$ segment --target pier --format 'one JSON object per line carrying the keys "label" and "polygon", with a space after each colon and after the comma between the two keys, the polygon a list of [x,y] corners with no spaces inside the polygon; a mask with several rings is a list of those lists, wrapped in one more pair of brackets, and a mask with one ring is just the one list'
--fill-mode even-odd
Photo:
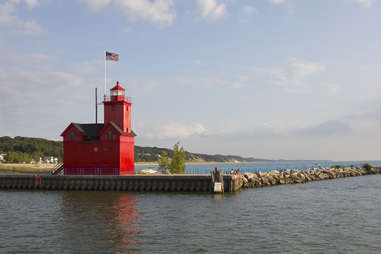
{"label": "pier", "polygon": [[178,192],[201,193],[233,193],[245,188],[254,188],[287,184],[298,184],[307,183],[313,181],[326,180],[347,177],[381,174],[381,168],[377,167],[368,169],[353,167],[345,167],[341,168],[331,168],[300,170],[274,170],[267,172],[223,174],[221,170],[216,169],[209,174],[179,174],[169,175],[165,174],[112,176],[72,175],[0,175],[0,190],[8,189],[21,190],[58,190],[97,191],[119,191],[142,192]]}
{"label": "pier", "polygon": [[[71,190],[94,191],[126,191],[149,192],[214,192],[214,182],[211,175],[139,175],[117,176],[78,176],[32,175],[0,175],[0,189],[35,190]],[[242,182],[239,175],[223,175],[223,192],[235,192],[240,190],[242,186]]]}

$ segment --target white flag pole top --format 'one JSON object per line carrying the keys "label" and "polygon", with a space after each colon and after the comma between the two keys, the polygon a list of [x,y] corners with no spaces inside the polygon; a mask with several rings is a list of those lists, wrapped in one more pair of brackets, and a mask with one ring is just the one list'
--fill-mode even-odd
{"label": "white flag pole top", "polygon": [[104,53],[104,54],[105,76],[104,93],[105,99],[106,97],[106,91],[107,75],[107,63],[106,65],[107,60],[114,61],[119,61],[119,54],[115,53],[109,52],[105,50]]}

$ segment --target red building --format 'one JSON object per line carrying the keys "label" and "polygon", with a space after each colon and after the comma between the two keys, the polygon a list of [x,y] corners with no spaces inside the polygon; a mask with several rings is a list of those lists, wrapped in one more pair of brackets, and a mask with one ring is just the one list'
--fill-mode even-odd
{"label": "red building", "polygon": [[105,97],[103,102],[104,106],[104,124],[87,124],[71,123],[64,131],[61,135],[63,138],[63,148],[64,152],[63,165],[65,175],[122,175],[134,173],[134,139],[136,135],[131,128],[131,102],[130,98],[125,97],[125,89],[120,86],[118,81],[117,85],[110,90],[110,97]]}

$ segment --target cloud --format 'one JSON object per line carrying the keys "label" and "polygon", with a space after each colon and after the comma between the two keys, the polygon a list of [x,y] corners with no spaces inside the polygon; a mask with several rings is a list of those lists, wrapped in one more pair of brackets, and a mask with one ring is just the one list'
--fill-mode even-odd
{"label": "cloud", "polygon": [[187,123],[170,122],[166,123],[152,123],[145,126],[151,126],[150,130],[142,128],[139,132],[142,133],[143,138],[158,139],[177,139],[188,138],[192,136],[202,136],[207,135],[208,131],[201,123]]}
{"label": "cloud", "polygon": [[341,85],[332,83],[327,83],[329,84],[325,84],[325,86],[331,94],[333,94],[337,93],[338,89],[339,91],[341,87]]}
{"label": "cloud", "polygon": [[24,0],[24,1],[28,7],[33,8],[37,6],[39,4],[39,0]]}
{"label": "cloud", "polygon": [[114,1],[112,0],[79,0],[82,2],[86,3],[91,9],[95,11],[99,11],[109,5]]}
{"label": "cloud", "polygon": [[281,4],[286,2],[286,0],[268,0],[268,2],[270,2],[272,4]]}
{"label": "cloud", "polygon": [[112,6],[117,9],[125,13],[131,21],[134,21],[140,19],[156,24],[161,24],[168,25],[172,23],[175,18],[175,11],[173,10],[174,0],[156,0],[152,1],[146,0],[88,0],[79,0],[82,2],[86,3],[89,7],[95,11],[99,11],[109,6]]}
{"label": "cloud", "polygon": [[223,75],[219,73],[212,76],[195,78],[194,77],[186,78],[179,78],[174,82],[181,84],[191,86],[195,86],[203,88],[238,88],[242,87],[246,85],[245,78],[247,78],[243,76],[241,77],[226,77],[224,73]]}
{"label": "cloud", "polygon": [[[31,36],[39,35],[42,31],[41,27],[36,21],[32,20],[23,20],[15,15],[14,14],[16,6],[20,4],[22,1],[15,0],[11,0],[1,4],[0,2],[0,26],[8,27],[14,30],[19,33],[26,35],[33,35]],[[38,0],[25,0],[24,2],[28,7],[33,8],[38,5]]]}
{"label": "cloud", "polygon": [[15,18],[13,15],[14,9],[14,5],[10,2],[6,2],[2,4],[0,2],[0,25],[7,25],[12,24]]}
{"label": "cloud", "polygon": [[311,127],[299,129],[292,131],[293,134],[301,135],[318,136],[328,136],[350,132],[352,128],[349,123],[345,122],[341,120],[330,120],[332,121],[327,121]]}
{"label": "cloud", "polygon": [[248,87],[270,87],[268,86],[278,87],[288,92],[295,93],[302,93],[309,92],[313,87],[323,89],[332,94],[336,92],[340,87],[340,85],[321,80],[321,75],[317,75],[326,71],[326,66],[323,64],[315,62],[310,62],[293,58],[283,66],[275,67],[251,67],[234,74],[227,72],[214,73],[208,76],[190,77],[182,77],[172,81],[175,83],[192,86],[211,89],[216,88],[236,89]]}
{"label": "cloud", "polygon": [[297,78],[304,78],[313,74],[325,71],[325,66],[319,63],[308,62],[300,61],[302,60],[293,59],[291,63],[291,71],[290,69],[291,74]]}
{"label": "cloud", "polygon": [[255,7],[249,6],[244,6],[242,9],[242,14],[240,18],[240,21],[243,22],[248,22],[250,17],[257,13],[257,9]]}
{"label": "cloud", "polygon": [[246,6],[243,8],[243,12],[245,16],[249,16],[255,14],[257,11],[258,10],[254,7],[250,6]]}
{"label": "cloud", "polygon": [[354,0],[355,2],[361,5],[366,8],[368,8],[372,7],[372,6],[375,1],[376,0]]}
{"label": "cloud", "polygon": [[309,88],[313,82],[311,78],[316,74],[324,72],[326,69],[325,65],[319,63],[309,62],[304,61],[299,59],[292,59],[287,66],[279,68],[253,68],[253,75],[269,84],[275,85],[283,88],[288,91],[297,92],[303,89]]}
{"label": "cloud", "polygon": [[25,21],[19,22],[16,29],[21,33],[26,34],[24,35],[29,35],[33,36],[41,34],[42,30],[41,26],[33,20],[29,21]]}
{"label": "cloud", "polygon": [[226,4],[224,3],[220,3],[220,4],[215,0],[196,0],[196,2],[203,18],[210,19],[217,19],[223,17],[226,13]]}
{"label": "cloud", "polygon": [[[70,66],[62,65],[57,57],[36,53],[32,54],[17,50],[11,47],[0,45],[1,52],[4,52],[0,60],[0,93],[3,97],[0,101],[0,136],[12,132],[17,135],[29,135],[34,136],[38,133],[45,137],[58,137],[60,131],[71,121],[79,121],[86,122],[93,118],[93,111],[87,110],[91,102],[94,98],[94,87],[97,85],[102,88],[102,78],[94,79],[90,75],[78,74],[70,70]],[[98,67],[102,70],[102,64]]]}

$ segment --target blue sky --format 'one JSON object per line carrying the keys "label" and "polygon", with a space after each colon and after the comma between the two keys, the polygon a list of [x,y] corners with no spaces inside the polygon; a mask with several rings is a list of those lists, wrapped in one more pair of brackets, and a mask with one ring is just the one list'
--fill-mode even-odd
{"label": "blue sky", "polygon": [[[120,62],[108,62],[108,90],[118,79],[133,99],[133,129],[137,134],[136,145],[170,147],[179,140],[186,150],[194,152],[232,154],[265,158],[355,160],[381,159],[379,148],[381,141],[380,63],[381,55],[381,1],[374,0],[169,0],[0,0],[0,135],[41,137],[59,140],[61,131],[71,122],[94,122],[94,88],[98,87],[103,94],[104,72],[103,51],[120,53]],[[104,118],[101,107],[99,117]]]}

